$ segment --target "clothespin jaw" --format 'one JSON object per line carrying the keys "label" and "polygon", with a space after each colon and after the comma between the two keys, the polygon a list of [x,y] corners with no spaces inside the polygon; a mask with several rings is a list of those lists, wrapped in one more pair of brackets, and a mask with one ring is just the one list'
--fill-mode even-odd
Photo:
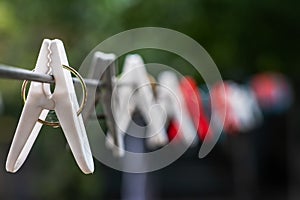
{"label": "clothespin jaw", "polygon": [[[13,173],[17,171],[21,167],[25,161],[35,141],[42,126],[42,124],[37,122],[37,118],[44,120],[48,114],[48,110],[43,110],[39,98],[43,93],[43,84],[36,82],[32,82],[28,91],[28,95],[26,103],[23,108],[23,109],[10,149],[7,159],[6,166],[6,170]],[[48,48],[51,44],[51,40],[45,39],[42,44],[40,51],[34,71],[40,73],[47,73],[48,69],[46,64],[47,62]],[[44,88],[45,87],[50,84],[44,84]]]}
{"label": "clothespin jaw", "polygon": [[179,87],[180,85],[179,81],[175,73],[170,71],[165,71],[160,73],[158,77],[158,81],[160,85],[158,89],[158,101],[165,109],[167,113],[169,119],[173,119],[172,123],[176,123],[175,126],[179,128],[179,133],[182,134],[184,141],[188,144],[192,144],[195,138],[197,132],[190,116],[183,97]]}
{"label": "clothespin jaw", "polygon": [[77,111],[79,108],[72,79],[70,72],[63,68],[63,65],[68,65],[68,61],[62,41],[55,39],[57,40],[44,40],[39,55],[35,71],[42,73],[49,73],[51,72],[55,80],[55,88],[53,93],[51,93],[49,84],[32,82],[28,93],[28,97],[23,109],[17,128],[8,156],[6,166],[7,171],[15,173],[24,162],[40,130],[41,126],[37,121],[40,118],[45,119],[47,111],[42,112],[43,109],[50,110],[55,110],[57,116],[64,133],[75,159],[81,170],[85,173],[92,173],[94,170],[93,160],[85,129],[81,115],[77,116]]}
{"label": "clothespin jaw", "polygon": [[95,80],[101,81],[101,86],[87,88],[88,94],[88,96],[86,104],[84,109],[82,112],[83,117],[84,121],[88,121],[94,110],[95,112],[95,105],[99,102],[103,103],[100,100],[100,89],[102,92],[108,93],[114,85],[113,79],[115,78],[115,62],[116,56],[113,54],[109,54],[98,51],[94,53],[90,67],[88,73],[87,78]]}

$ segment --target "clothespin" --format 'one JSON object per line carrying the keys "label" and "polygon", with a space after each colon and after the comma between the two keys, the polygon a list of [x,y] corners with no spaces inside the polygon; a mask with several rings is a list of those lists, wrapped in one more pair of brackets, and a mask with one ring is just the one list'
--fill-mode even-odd
{"label": "clothespin", "polygon": [[200,93],[195,80],[191,77],[183,77],[180,82],[180,88],[182,93],[189,112],[190,113],[194,123],[197,128],[199,136],[201,140],[204,140],[206,136],[212,137],[211,129],[210,131],[209,128],[209,121],[205,111],[204,106],[202,102],[201,94]]}
{"label": "clothespin", "polygon": [[184,100],[184,98],[180,90],[180,84],[176,74],[170,71],[165,71],[160,73],[158,77],[158,82],[160,86],[157,92],[157,97],[158,101],[165,109],[169,118],[171,119],[171,123],[176,123],[171,126],[173,131],[178,128],[179,134],[183,135],[183,140],[188,144],[195,144],[194,141],[197,132],[193,123],[193,121],[189,114],[188,109]]}
{"label": "clothespin", "polygon": [[256,127],[262,123],[263,119],[262,112],[252,90],[251,90],[247,87],[243,85],[233,84],[233,93],[231,97],[232,99],[232,104],[238,116],[240,123],[240,128],[241,132],[245,132],[250,130]]}
{"label": "clothespin", "polygon": [[42,126],[38,119],[44,120],[46,117],[49,110],[55,110],[58,119],[74,157],[78,165],[83,172],[87,174],[94,172],[94,165],[91,151],[83,122],[82,116],[77,114],[79,107],[75,93],[71,75],[69,71],[63,68],[63,65],[69,66],[65,50],[63,44],[59,39],[51,40],[45,39],[42,44],[35,69],[35,72],[46,74],[52,74],[55,80],[55,88],[52,94],[50,90],[50,84],[44,83],[32,82],[29,89],[27,99],[23,108],[7,159],[6,166],[7,171],[12,172],[16,172],[22,165],[26,159],[39,132]]}
{"label": "clothespin", "polygon": [[250,81],[249,85],[251,89],[254,93],[258,103],[264,114],[280,114],[286,112],[291,106],[293,102],[294,95],[293,93],[293,89],[288,79],[284,75],[277,72],[263,72],[252,77]]}
{"label": "clothespin", "polygon": [[124,143],[123,138],[126,131],[131,121],[131,117],[135,109],[138,109],[141,114],[144,118],[147,123],[147,142],[150,147],[162,145],[166,144],[168,140],[164,128],[164,121],[162,111],[153,107],[156,103],[151,86],[151,84],[147,76],[147,72],[142,59],[139,55],[128,55],[125,60],[125,61],[122,73],[117,81],[117,87],[116,91],[113,95],[113,99],[118,99],[115,103],[113,110],[114,116],[117,123],[117,133],[120,140],[119,148],[115,151],[115,155],[120,156],[124,155]]}
{"label": "clothespin", "polygon": [[255,97],[254,93],[250,90],[245,87],[230,81],[224,82],[225,94],[220,91],[220,85],[216,84],[212,89],[212,104],[214,104],[217,112],[222,112],[225,106],[227,111],[226,113],[224,125],[224,130],[228,133],[245,132],[250,130],[262,122],[262,114]]}
{"label": "clothespin", "polygon": [[113,91],[115,88],[115,82],[116,56],[113,54],[108,54],[98,51],[94,53],[93,58],[87,78],[96,80],[100,80],[102,84],[101,84],[100,88],[88,88],[88,100],[86,104],[85,108],[82,113],[84,121],[87,121],[92,113],[93,110],[95,110],[95,106],[98,102],[102,104],[104,114],[106,123],[108,127],[107,141],[107,145],[112,149],[114,145],[117,147],[123,147],[123,143],[121,143],[121,139],[117,133],[116,127],[117,127],[114,116],[112,108],[113,104],[116,100],[117,96],[115,96],[115,99],[112,99]]}

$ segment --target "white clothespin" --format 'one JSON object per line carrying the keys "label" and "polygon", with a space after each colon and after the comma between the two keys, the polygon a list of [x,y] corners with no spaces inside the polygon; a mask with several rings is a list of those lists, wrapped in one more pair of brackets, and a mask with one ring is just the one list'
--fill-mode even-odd
{"label": "white clothespin", "polygon": [[262,113],[258,105],[258,103],[255,97],[253,92],[244,86],[239,85],[233,82],[228,82],[228,83],[231,87],[229,91],[230,91],[230,93],[227,97],[230,105],[231,110],[236,117],[237,117],[239,128],[240,131],[244,132],[248,131],[252,129],[261,123],[263,118]]}
{"label": "white clothespin", "polygon": [[195,144],[193,142],[197,134],[197,132],[191,117],[188,112],[188,110],[181,92],[179,87],[180,83],[175,73],[170,71],[165,71],[159,74],[158,79],[159,86],[157,90],[157,97],[158,103],[160,103],[165,109],[169,118],[173,118],[179,127],[179,132],[183,134],[183,140],[188,144]]}
{"label": "white clothespin", "polygon": [[69,65],[63,44],[60,40],[51,40],[45,39],[42,44],[35,69],[35,72],[46,74],[51,71],[55,81],[55,88],[53,93],[51,95],[50,84],[34,82],[31,83],[26,101],[11,145],[7,159],[6,166],[7,171],[12,172],[16,172],[22,165],[27,157],[36,138],[43,124],[37,122],[39,118],[43,120],[45,119],[49,110],[55,110],[61,126],[76,161],[81,170],[86,174],[94,172],[94,164],[86,132],[81,115],[77,116],[77,111],[79,108],[70,72],[65,69],[64,70],[62,65]]}
{"label": "white clothespin", "polygon": [[[113,113],[112,108],[113,104],[112,97],[112,93],[115,85],[115,81],[116,57],[114,54],[108,54],[98,51],[94,53],[93,58],[87,78],[95,80],[100,80],[102,84],[100,89],[98,88],[88,88],[88,98],[85,108],[82,113],[84,121],[87,121],[89,117],[95,108],[95,101],[102,104],[106,123],[108,127],[109,132],[107,137],[110,142],[107,142],[107,145],[112,148],[112,143],[117,146],[122,145],[119,140],[121,139],[117,134],[116,127],[117,127]],[[96,91],[100,90],[100,92]]]}
{"label": "white clothespin", "polygon": [[113,99],[114,103],[113,110],[114,116],[117,123],[117,134],[120,139],[118,146],[119,147],[115,153],[118,156],[124,156],[124,143],[123,138],[126,131],[131,121],[131,117],[133,113],[136,108],[140,111],[147,123],[147,142],[150,147],[165,145],[168,141],[164,126],[165,121],[164,120],[162,110],[158,109],[158,107],[155,107],[156,103],[154,96],[144,63],[142,59],[139,55],[135,54],[136,55],[129,55],[126,57],[122,73],[117,81],[117,88],[113,94]]}

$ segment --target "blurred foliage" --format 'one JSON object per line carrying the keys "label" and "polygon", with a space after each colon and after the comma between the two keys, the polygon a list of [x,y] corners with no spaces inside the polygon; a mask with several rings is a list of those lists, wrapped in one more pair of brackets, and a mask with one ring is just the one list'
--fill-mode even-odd
{"label": "blurred foliage", "polygon": [[[295,80],[300,70],[299,66],[300,38],[300,1],[294,0],[283,1],[275,0],[264,0],[260,1],[246,0],[190,0],[186,1],[174,0],[153,0],[149,1],[135,0],[59,0],[47,1],[33,0],[29,1],[15,0],[1,0],[0,5],[0,63],[32,69],[37,57],[41,43],[44,38],[58,38],[63,40],[72,66],[79,66],[89,51],[106,38],[125,30],[138,27],[151,26],[163,27],[173,29],[188,35],[200,43],[209,53],[216,63],[224,77],[237,80],[242,80],[254,73],[266,70],[275,70],[285,73]],[[61,131],[46,129],[43,135],[38,138],[36,146],[32,152],[32,157],[39,158],[34,164],[43,166],[36,174],[41,177],[33,177],[32,180],[39,179],[36,192],[43,197],[49,195],[58,199],[68,198],[81,199],[83,194],[97,195],[101,193],[101,174],[86,178],[78,170],[70,154],[63,154],[64,138],[61,136],[54,136],[48,133],[53,132],[62,135]],[[9,80],[0,80],[0,90],[3,95],[5,110],[0,119],[1,131],[0,141],[2,145],[8,146],[12,137],[21,109],[22,103],[19,97],[20,82]],[[162,53],[160,57],[161,61],[170,61],[182,65],[183,61],[177,61],[174,55]],[[193,69],[185,68],[183,73],[193,75]]]}

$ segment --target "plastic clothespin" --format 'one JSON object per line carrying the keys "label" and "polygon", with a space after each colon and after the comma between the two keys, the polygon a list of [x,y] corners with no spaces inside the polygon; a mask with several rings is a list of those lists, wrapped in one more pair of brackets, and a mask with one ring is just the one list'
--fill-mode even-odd
{"label": "plastic clothespin", "polygon": [[45,74],[49,72],[49,67],[50,65],[55,81],[55,88],[52,94],[50,90],[50,84],[34,82],[31,83],[28,93],[27,99],[23,108],[13,140],[11,145],[7,159],[6,166],[7,171],[12,172],[16,172],[22,165],[26,159],[39,132],[43,124],[37,122],[39,118],[43,120],[45,119],[49,110],[55,110],[57,116],[68,143],[75,159],[79,167],[86,174],[94,172],[94,166],[93,159],[85,129],[81,115],[77,116],[78,104],[71,75],[69,71],[65,69],[64,70],[62,65],[68,65],[68,62],[65,50],[63,44],[59,39],[51,40],[45,39],[42,44],[35,69],[36,72]]}
{"label": "plastic clothespin", "polygon": [[262,122],[262,114],[257,102],[255,96],[252,91],[243,86],[237,84],[231,81],[224,82],[225,93],[222,93],[220,84],[216,84],[212,89],[212,104],[214,104],[217,112],[222,113],[225,106],[227,110],[224,123],[224,131],[228,133],[246,132],[252,129]]}
{"label": "plastic clothespin", "polygon": [[158,101],[165,109],[169,118],[171,119],[171,123],[176,123],[171,125],[173,130],[175,126],[178,130],[179,134],[182,134],[184,142],[188,144],[196,144],[194,141],[197,132],[193,123],[193,121],[189,114],[188,110],[181,92],[180,89],[180,84],[176,74],[170,71],[165,71],[160,73],[158,77],[158,82],[160,86],[157,92],[157,97]]}
{"label": "plastic clothespin", "polygon": [[209,121],[205,111],[200,92],[198,89],[196,82],[192,77],[185,77],[181,79],[180,84],[180,88],[189,112],[190,113],[196,127],[197,127],[199,136],[201,140],[204,140],[206,136],[212,137],[211,129],[210,131],[209,128]]}
{"label": "plastic clothespin", "polygon": [[115,89],[115,82],[116,56],[113,54],[108,54],[98,51],[94,53],[92,62],[87,78],[96,80],[100,80],[102,84],[100,88],[88,88],[88,100],[86,104],[85,108],[82,113],[84,120],[87,121],[93,110],[95,106],[95,100],[103,105],[103,110],[108,128],[109,132],[107,134],[107,140],[106,145],[111,148],[113,148],[113,144],[118,147],[123,147],[123,143],[120,142],[121,138],[117,133],[116,127],[117,127],[113,113],[112,108],[113,104],[117,99],[112,100],[113,89]]}
{"label": "plastic clothespin", "polygon": [[117,87],[116,91],[113,95],[113,99],[118,99],[115,103],[113,110],[115,118],[116,117],[115,121],[117,122],[117,133],[120,140],[119,147],[115,154],[119,156],[124,156],[124,143],[123,138],[126,131],[131,121],[131,117],[135,109],[138,109],[144,118],[147,123],[147,142],[150,147],[154,147],[167,144],[168,140],[164,127],[165,122],[163,117],[162,110],[158,109],[158,107],[155,107],[156,103],[154,96],[144,63],[142,59],[139,55],[135,54],[126,56],[126,57],[122,73],[117,81]]}
{"label": "plastic clothespin", "polygon": [[233,83],[231,83],[231,94],[229,98],[231,102],[231,106],[236,114],[237,117],[239,121],[239,128],[241,132],[245,132],[250,130],[262,123],[263,117],[257,101],[254,94],[250,89],[245,86],[240,85]]}
{"label": "plastic clothespin", "polygon": [[276,72],[263,72],[253,76],[250,80],[249,86],[255,95],[259,106],[264,114],[280,114],[286,112],[291,106],[294,100],[293,88],[291,84],[287,78],[283,74]]}

